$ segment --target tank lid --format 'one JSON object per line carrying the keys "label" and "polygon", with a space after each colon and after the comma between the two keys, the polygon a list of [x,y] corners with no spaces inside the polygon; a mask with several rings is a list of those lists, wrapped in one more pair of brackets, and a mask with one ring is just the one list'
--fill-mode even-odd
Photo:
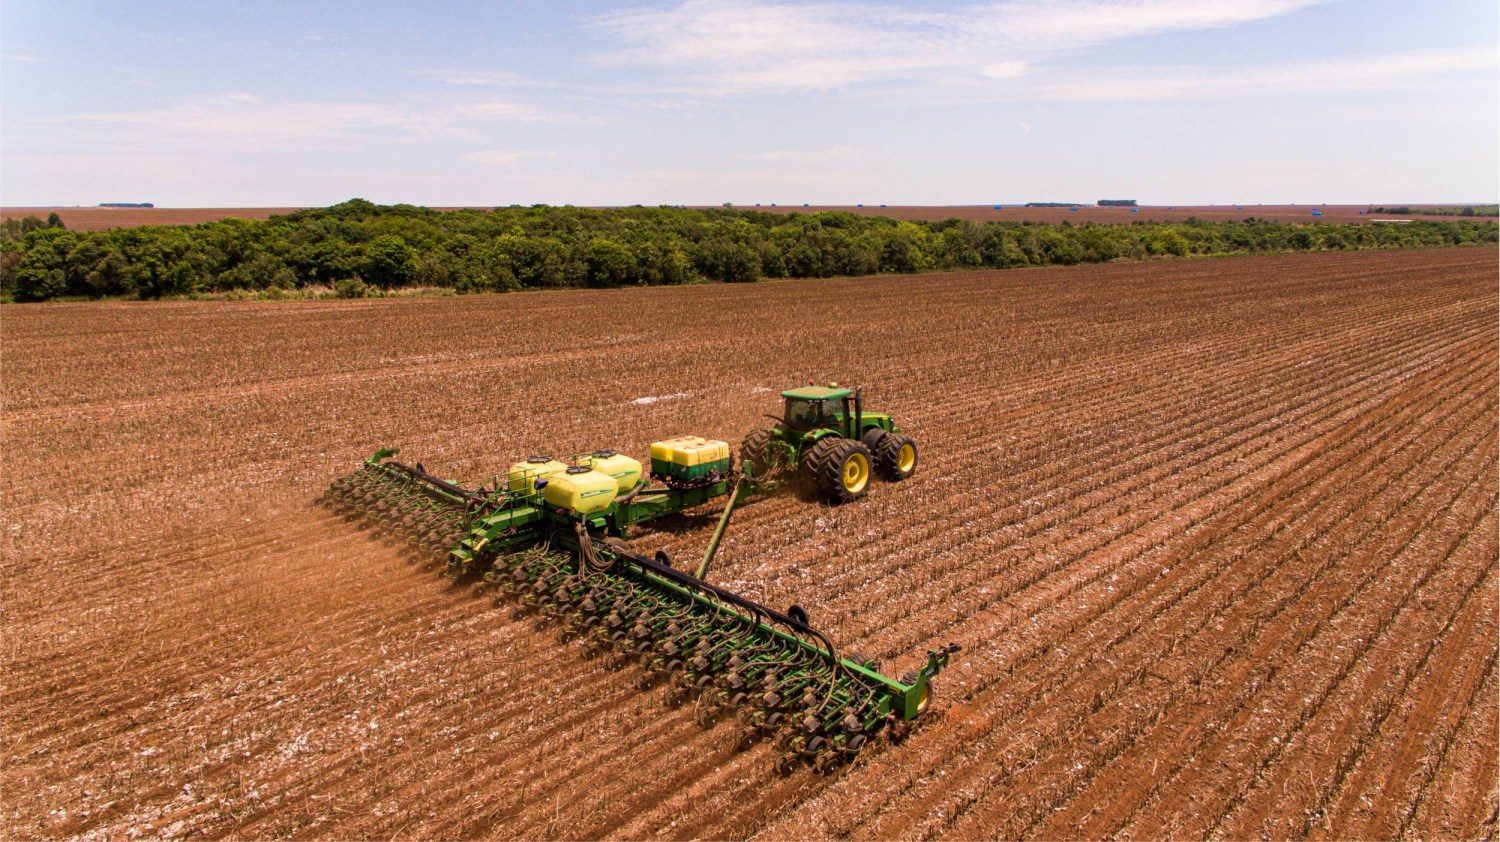
{"label": "tank lid", "polygon": [[541,464],[553,461],[551,456],[540,455],[542,456],[535,456],[531,457],[526,460],[528,463]]}
{"label": "tank lid", "polygon": [[573,466],[566,469],[566,473],[574,475],[591,472],[593,469],[587,466]]}
{"label": "tank lid", "polygon": [[590,455],[600,458],[610,458],[618,453],[614,450],[605,449],[601,450],[595,451]]}

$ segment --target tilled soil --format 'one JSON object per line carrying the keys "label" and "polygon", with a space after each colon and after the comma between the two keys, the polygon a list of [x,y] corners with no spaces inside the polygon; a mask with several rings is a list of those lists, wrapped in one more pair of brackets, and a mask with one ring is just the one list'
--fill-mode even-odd
{"label": "tilled soil", "polygon": [[[351,302],[57,304],[0,308],[5,390],[3,762],[5,836],[922,837],[1495,837],[1497,790],[1497,257],[1491,248],[1260,257],[820,281]],[[750,501],[736,518],[712,578],[771,606],[799,602],[841,648],[871,654],[897,675],[949,640],[965,646],[938,681],[935,707],[904,746],[875,748],[835,775],[774,775],[766,746],[734,754],[728,726],[706,731],[633,686],[633,667],[614,673],[311,503],[326,483],[384,444],[444,475],[478,483],[522,456],[613,447],[643,456],[648,441],[686,431],[736,440],[776,408],[775,390],[813,380],[864,383],[869,406],[892,411],[923,448],[917,476],[835,509],[788,494]],[[691,558],[713,530],[711,510],[635,540]]]}

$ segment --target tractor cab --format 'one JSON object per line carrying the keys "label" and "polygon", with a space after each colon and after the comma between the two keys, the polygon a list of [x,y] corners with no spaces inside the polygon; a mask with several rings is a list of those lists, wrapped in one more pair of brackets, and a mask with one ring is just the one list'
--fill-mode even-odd
{"label": "tractor cab", "polygon": [[863,440],[873,450],[882,433],[899,433],[888,414],[864,411],[861,390],[841,387],[834,382],[825,386],[811,385],[787,390],[780,393],[786,402],[776,436],[789,443],[800,446],[832,434],[842,438]]}
{"label": "tractor cab", "polygon": [[849,404],[852,393],[849,389],[832,386],[809,386],[782,392],[785,403],[785,410],[782,417],[789,429],[798,432],[806,432],[822,428],[830,428],[844,433],[847,419],[853,415]]}

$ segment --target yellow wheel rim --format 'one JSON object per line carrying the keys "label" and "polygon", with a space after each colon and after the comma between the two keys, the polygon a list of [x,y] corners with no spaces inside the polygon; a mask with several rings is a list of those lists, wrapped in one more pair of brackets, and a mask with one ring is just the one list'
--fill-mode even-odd
{"label": "yellow wheel rim", "polygon": [[930,685],[924,685],[922,692],[917,703],[916,710],[919,714],[925,712],[929,705],[930,699]]}
{"label": "yellow wheel rim", "polygon": [[903,473],[909,473],[914,467],[916,459],[916,450],[913,444],[908,443],[903,445],[898,452],[897,463],[899,470]]}
{"label": "yellow wheel rim", "polygon": [[850,493],[858,493],[864,489],[868,482],[870,472],[868,459],[861,453],[853,453],[845,463],[843,471],[843,483],[846,490]]}

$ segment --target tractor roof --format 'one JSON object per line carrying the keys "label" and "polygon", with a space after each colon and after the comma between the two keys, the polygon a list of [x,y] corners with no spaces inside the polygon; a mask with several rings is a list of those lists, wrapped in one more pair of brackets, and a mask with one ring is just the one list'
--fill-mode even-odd
{"label": "tractor roof", "polygon": [[851,389],[833,386],[806,386],[799,388],[783,391],[782,396],[788,398],[810,400],[818,400],[842,398],[851,394]]}

